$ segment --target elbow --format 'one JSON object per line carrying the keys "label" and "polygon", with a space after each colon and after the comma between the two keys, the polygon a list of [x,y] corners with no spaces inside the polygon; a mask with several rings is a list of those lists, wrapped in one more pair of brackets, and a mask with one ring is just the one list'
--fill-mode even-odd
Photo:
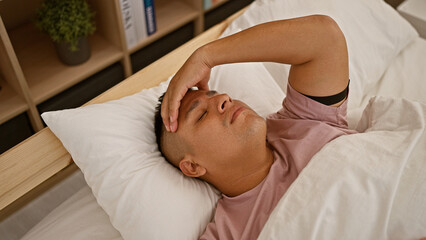
{"label": "elbow", "polygon": [[346,48],[346,41],[344,35],[336,21],[331,17],[326,15],[313,15],[314,21],[316,25],[317,25],[321,32],[322,37],[327,40],[326,42],[333,45],[334,46],[339,46],[339,45]]}
{"label": "elbow", "polygon": [[339,26],[335,20],[331,17],[327,15],[314,15],[312,16],[316,19],[314,21],[327,33],[331,35],[339,37],[343,36],[343,34]]}

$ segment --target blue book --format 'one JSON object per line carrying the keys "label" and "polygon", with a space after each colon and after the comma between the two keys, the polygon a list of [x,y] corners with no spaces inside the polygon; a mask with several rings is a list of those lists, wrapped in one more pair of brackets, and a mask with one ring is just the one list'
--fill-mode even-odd
{"label": "blue book", "polygon": [[156,23],[155,11],[154,4],[154,0],[142,0],[144,1],[145,13],[146,23],[147,27],[147,31],[148,35],[151,35],[156,32],[157,28]]}

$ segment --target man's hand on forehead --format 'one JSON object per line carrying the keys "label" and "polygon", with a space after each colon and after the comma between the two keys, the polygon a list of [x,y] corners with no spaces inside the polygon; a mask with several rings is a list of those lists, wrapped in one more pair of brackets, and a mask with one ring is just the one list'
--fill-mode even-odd
{"label": "man's hand on forehead", "polygon": [[211,69],[205,60],[202,51],[198,50],[192,54],[172,79],[169,85],[166,93],[164,97],[161,112],[162,119],[167,131],[176,132],[178,125],[178,121],[179,109],[183,98],[190,88],[195,86],[202,90],[209,90],[208,83],[210,76]]}

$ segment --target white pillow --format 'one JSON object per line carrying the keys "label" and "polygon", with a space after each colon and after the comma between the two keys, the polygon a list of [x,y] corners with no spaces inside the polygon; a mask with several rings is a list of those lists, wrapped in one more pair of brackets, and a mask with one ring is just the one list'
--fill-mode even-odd
{"label": "white pillow", "polygon": [[[349,109],[360,105],[365,92],[377,83],[392,61],[400,51],[418,36],[416,30],[390,6],[381,0],[256,0],[246,12],[232,23],[227,34],[231,34],[254,25],[269,21],[292,18],[315,14],[323,14],[332,17],[338,24],[345,36],[349,53],[349,65],[351,84],[351,91],[349,104]],[[269,63],[264,64],[285,91],[286,85],[281,84],[288,76],[289,66]]]}
{"label": "white pillow", "polygon": [[[41,115],[52,131],[61,141],[83,173],[86,180],[99,204],[109,216],[114,227],[120,232],[124,239],[197,239],[203,232],[213,216],[215,205],[220,195],[214,188],[202,181],[186,177],[164,160],[158,150],[154,130],[154,112],[158,98],[167,88],[167,82],[157,87],[141,91],[140,93],[117,100],[104,103],[91,105],[75,109],[50,112]],[[279,109],[284,95],[261,63],[248,63],[219,66],[213,69],[211,77],[211,87],[221,92],[229,92],[231,97],[245,101],[264,116]]]}

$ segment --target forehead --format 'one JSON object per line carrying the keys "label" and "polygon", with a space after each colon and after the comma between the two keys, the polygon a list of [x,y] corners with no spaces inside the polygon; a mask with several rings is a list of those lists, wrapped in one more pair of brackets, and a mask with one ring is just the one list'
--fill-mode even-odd
{"label": "forehead", "polygon": [[214,91],[196,90],[192,90],[187,92],[181,101],[181,105],[179,109],[179,115],[181,120],[186,119],[190,112],[191,112],[197,108],[197,107],[201,102],[203,98],[207,98],[216,95],[217,93],[218,92]]}
{"label": "forehead", "polygon": [[205,94],[206,91],[202,90],[188,90],[188,91],[184,96],[182,100],[182,103],[189,102],[198,97],[204,94],[203,93]]}
{"label": "forehead", "polygon": [[214,90],[207,91],[205,90],[189,90],[185,95],[183,99],[187,99],[194,98],[202,96],[212,96],[218,94],[218,92]]}
{"label": "forehead", "polygon": [[181,102],[181,107],[180,111],[189,110],[186,108],[189,108],[191,104],[192,103],[198,99],[204,97],[209,97],[218,94],[216,91],[195,90],[191,90],[186,93]]}

